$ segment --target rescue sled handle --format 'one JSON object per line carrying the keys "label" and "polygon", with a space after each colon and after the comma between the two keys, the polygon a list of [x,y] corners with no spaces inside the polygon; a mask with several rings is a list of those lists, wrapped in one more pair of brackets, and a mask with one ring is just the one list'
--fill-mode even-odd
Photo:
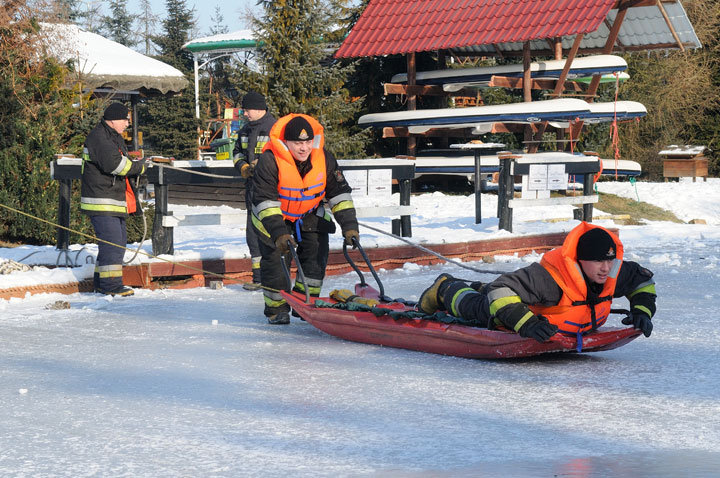
{"label": "rescue sled handle", "polygon": [[[310,300],[309,287],[306,282],[303,270],[295,249],[288,239],[289,250],[295,262],[297,270],[297,274],[305,289],[305,303],[309,304]],[[281,263],[286,279],[287,285],[286,292],[292,295],[292,282],[289,265],[287,259],[284,254],[281,254]]]}
{"label": "rescue sled handle", "polygon": [[[392,302],[392,300],[385,295],[384,287],[372,264],[364,250],[357,239],[353,238],[353,247],[358,249],[369,269],[379,288],[379,299],[386,302]],[[343,242],[343,253],[348,263],[358,275],[360,280],[360,286],[364,288],[368,286],[365,280],[364,274],[360,270],[355,263],[350,257],[347,250],[348,245]]]}

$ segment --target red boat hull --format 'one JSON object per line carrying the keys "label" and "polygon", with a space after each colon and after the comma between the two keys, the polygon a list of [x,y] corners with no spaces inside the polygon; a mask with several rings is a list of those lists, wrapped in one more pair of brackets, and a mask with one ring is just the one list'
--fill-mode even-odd
{"label": "red boat hull", "polygon": [[[431,320],[417,319],[394,319],[388,316],[377,317],[371,313],[329,308],[317,308],[313,305],[314,299],[308,305],[303,296],[282,292],[289,304],[302,318],[321,331],[346,340],[445,355],[479,359],[496,359],[528,357],[546,353],[577,352],[576,338],[558,335],[552,337],[548,342],[540,343],[534,340],[521,337],[515,333],[492,330],[454,324],[445,324]],[[622,346],[639,336],[640,331],[630,328],[604,327],[598,331],[583,337],[582,353],[609,350]],[[408,308],[402,304],[392,303],[381,306],[401,310]],[[327,298],[320,298],[327,302],[334,302]]]}

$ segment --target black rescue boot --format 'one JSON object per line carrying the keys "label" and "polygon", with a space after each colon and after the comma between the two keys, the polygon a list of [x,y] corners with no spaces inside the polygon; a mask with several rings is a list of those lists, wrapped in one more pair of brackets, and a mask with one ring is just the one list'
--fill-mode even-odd
{"label": "black rescue boot", "polygon": [[290,323],[290,317],[288,311],[283,311],[268,317],[268,323],[275,325],[284,325]]}
{"label": "black rescue boot", "polygon": [[437,277],[431,286],[422,293],[418,302],[417,307],[418,310],[426,314],[432,314],[434,313],[443,307],[441,291],[441,286],[449,280],[451,282],[455,280],[455,278],[449,274],[443,273]]}
{"label": "black rescue boot", "polygon": [[125,286],[121,286],[117,288],[112,290],[107,290],[95,289],[95,292],[100,293],[105,295],[125,297],[134,295],[134,291],[132,288]]}

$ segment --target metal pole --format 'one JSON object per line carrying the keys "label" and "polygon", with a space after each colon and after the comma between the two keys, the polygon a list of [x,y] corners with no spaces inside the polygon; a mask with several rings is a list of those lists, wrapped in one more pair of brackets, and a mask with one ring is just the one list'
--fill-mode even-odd
{"label": "metal pole", "polygon": [[158,182],[154,184],[155,198],[155,214],[153,224],[152,240],[153,252],[154,255],[168,254],[174,254],[173,231],[173,227],[164,227],[162,224],[163,217],[169,215],[168,208],[168,185],[164,183],[164,170],[163,166],[156,166],[159,168],[158,175]]}
{"label": "metal pole", "polygon": [[481,155],[479,149],[475,149],[474,166],[475,183],[474,187],[475,193],[475,224],[479,224],[482,222],[481,211],[481,194],[482,190],[481,167]]}
{"label": "metal pole", "polygon": [[[65,227],[69,228],[70,224],[70,213],[71,193],[72,179],[59,179],[58,212],[58,224]],[[57,250],[69,250],[69,232],[67,229],[57,228]]]}
{"label": "metal pole", "polygon": [[[411,189],[411,181],[408,179],[398,180],[400,197],[400,205],[410,205]],[[400,216],[400,226],[403,237],[412,237],[411,220],[411,215]]]}
{"label": "metal pole", "polygon": [[199,95],[199,72],[198,59],[196,54],[193,54],[194,68],[194,76],[195,98],[195,107],[196,119],[200,119]]}
{"label": "metal pole", "polygon": [[514,196],[514,185],[511,170],[512,159],[508,158],[502,158],[500,161],[500,181],[499,186],[502,185],[502,195],[499,188],[498,196],[499,214],[499,229],[503,229],[512,232],[512,210],[509,206],[509,200]]}

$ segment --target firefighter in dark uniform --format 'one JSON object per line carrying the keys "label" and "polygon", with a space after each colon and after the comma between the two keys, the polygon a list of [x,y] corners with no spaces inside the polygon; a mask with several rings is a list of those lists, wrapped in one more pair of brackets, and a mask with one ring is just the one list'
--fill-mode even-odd
{"label": "firefighter in dark uniform", "polygon": [[335,232],[335,226],[329,213],[331,212],[341,228],[346,244],[353,245],[359,239],[356,213],[351,196],[351,189],[339,168],[335,157],[324,148],[323,127],[314,119],[308,115],[290,114],[279,119],[270,131],[270,139],[258,161],[253,179],[254,194],[251,218],[260,238],[262,283],[265,303],[264,313],[270,324],[289,324],[290,307],[278,291],[287,288],[286,279],[281,264],[281,256],[290,259],[290,247],[297,247],[297,254],[305,276],[306,284],[296,279],[293,289],[304,294],[306,289],[311,296],[319,296],[324,278],[329,252],[329,234]]}
{"label": "firefighter in dark uniform", "polygon": [[122,276],[122,264],[125,250],[102,241],[125,247],[127,243],[126,219],[129,214],[139,213],[141,208],[136,192],[136,178],[145,172],[147,161],[132,161],[128,156],[128,150],[121,135],[129,125],[128,108],[121,103],[112,103],[106,109],[101,120],[87,136],[84,147],[81,192],[81,211],[89,216],[97,238],[102,239],[98,243],[98,253],[93,279],[94,291],[115,296],[128,296],[134,293],[132,289],[123,285]]}
{"label": "firefighter in dark uniform", "polygon": [[252,269],[252,284],[245,284],[244,288],[250,290],[260,289],[261,279],[260,266],[261,254],[257,234],[252,225],[252,220],[250,212],[252,205],[252,180],[253,172],[263,148],[269,139],[269,131],[277,120],[272,114],[268,112],[265,97],[257,92],[249,91],[243,98],[241,104],[244,116],[249,120],[238,132],[238,139],[234,146],[233,155],[234,166],[240,173],[242,177],[246,179],[245,200],[247,211],[246,240],[251,257]]}
{"label": "firefighter in dark uniform", "polygon": [[469,284],[442,273],[420,297],[417,309],[429,314],[444,308],[452,315],[477,322],[482,326],[492,329],[500,327],[517,332],[521,336],[544,342],[557,333],[577,337],[580,342],[582,335],[593,331],[605,323],[609,315],[613,298],[625,297],[629,300],[631,315],[621,321],[626,325],[632,325],[648,338],[654,328],[651,320],[656,310],[656,291],[652,273],[635,262],[623,260],[623,246],[619,239],[611,232],[601,227],[582,222],[569,233],[562,246],[545,253],[540,262],[504,275],[485,285],[478,283]]}

